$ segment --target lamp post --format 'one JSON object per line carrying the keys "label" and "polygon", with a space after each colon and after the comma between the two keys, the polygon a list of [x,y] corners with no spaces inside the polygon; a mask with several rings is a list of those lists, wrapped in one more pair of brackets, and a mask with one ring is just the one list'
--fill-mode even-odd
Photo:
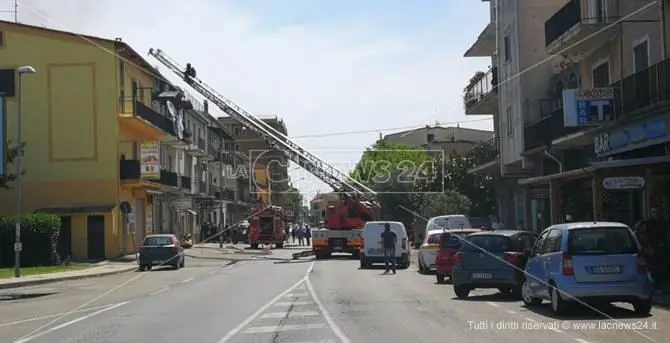
{"label": "lamp post", "polygon": [[21,274],[20,266],[20,256],[22,248],[21,239],[21,224],[22,202],[22,158],[23,154],[22,139],[21,103],[22,95],[22,79],[23,75],[36,73],[36,69],[31,66],[22,66],[15,71],[18,73],[17,90],[17,140],[18,152],[16,162],[16,212],[15,235],[15,244],[14,248],[15,254],[15,266],[14,277],[19,278]]}

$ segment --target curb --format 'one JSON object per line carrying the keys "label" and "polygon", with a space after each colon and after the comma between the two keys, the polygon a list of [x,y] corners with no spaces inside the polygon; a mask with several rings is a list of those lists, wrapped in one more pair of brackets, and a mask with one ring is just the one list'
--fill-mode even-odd
{"label": "curb", "polygon": [[82,279],[99,277],[112,275],[119,274],[139,269],[137,265],[135,265],[131,267],[130,266],[120,269],[112,271],[107,271],[89,274],[77,275],[49,278],[41,279],[23,280],[4,284],[0,284],[0,290],[5,289],[18,288],[38,285],[58,282],[65,281],[77,280]]}

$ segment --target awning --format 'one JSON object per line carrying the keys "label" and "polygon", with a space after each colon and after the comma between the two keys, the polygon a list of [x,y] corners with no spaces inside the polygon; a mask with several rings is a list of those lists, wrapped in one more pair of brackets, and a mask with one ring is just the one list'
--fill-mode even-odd
{"label": "awning", "polygon": [[72,204],[68,205],[61,205],[41,208],[34,211],[36,213],[42,213],[59,214],[63,215],[72,214],[83,213],[81,214],[90,213],[104,213],[111,212],[116,205],[114,204]]}
{"label": "awning", "polygon": [[546,183],[555,180],[570,178],[577,178],[584,177],[595,170],[593,167],[586,167],[584,168],[571,170],[553,174],[535,177],[524,178],[517,181],[518,185],[529,185],[541,183]]}
{"label": "awning", "polygon": [[592,162],[591,165],[596,169],[619,168],[653,164],[664,163],[670,162],[670,156],[658,156],[654,157],[650,157],[629,159],[617,160],[611,160],[596,162]]}

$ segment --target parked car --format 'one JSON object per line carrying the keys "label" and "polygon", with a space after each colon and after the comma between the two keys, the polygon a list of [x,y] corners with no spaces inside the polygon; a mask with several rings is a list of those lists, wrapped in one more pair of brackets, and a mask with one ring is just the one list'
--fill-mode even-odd
{"label": "parked car", "polygon": [[444,229],[428,230],[423,242],[419,249],[418,256],[418,268],[420,273],[424,274],[429,272],[435,267],[435,263],[439,247],[440,238],[445,231]]}
{"label": "parked car", "polygon": [[454,263],[454,256],[459,250],[461,246],[461,242],[467,235],[483,231],[482,229],[456,229],[452,230],[448,230],[442,233],[440,237],[439,249],[437,255],[435,264],[436,268],[436,279],[437,283],[444,283],[446,277],[451,277],[451,275]]}
{"label": "parked car", "polygon": [[478,288],[497,288],[501,293],[521,295],[521,287],[524,279],[523,272],[536,238],[535,234],[529,231],[507,230],[485,231],[471,234],[463,240],[459,251],[454,257],[454,264],[452,274],[452,281],[455,293],[460,298],[467,298],[471,290]]}
{"label": "parked car", "polygon": [[184,250],[176,236],[172,234],[154,234],[146,236],[139,251],[138,261],[140,271],[151,270],[153,266],[172,266],[176,269],[183,268],[185,264]]}
{"label": "parked car", "polygon": [[651,311],[653,288],[646,261],[640,254],[640,244],[631,229],[625,224],[609,222],[582,222],[554,225],[544,230],[539,237],[531,254],[531,258],[526,268],[527,275],[523,283],[522,298],[525,304],[529,306],[541,304],[542,300],[549,300],[554,314],[562,314],[576,302],[593,302],[597,303],[630,302],[638,314],[647,314]]}
{"label": "parked car", "polygon": [[363,245],[360,251],[360,268],[363,269],[369,268],[374,263],[385,263],[383,244],[381,236],[385,228],[385,224],[390,224],[390,230],[396,234],[397,240],[395,250],[395,255],[396,263],[399,269],[404,269],[408,268],[410,264],[409,253],[410,253],[408,239],[407,231],[403,223],[392,221],[388,222],[384,221],[372,221],[365,224],[361,234],[363,241]]}

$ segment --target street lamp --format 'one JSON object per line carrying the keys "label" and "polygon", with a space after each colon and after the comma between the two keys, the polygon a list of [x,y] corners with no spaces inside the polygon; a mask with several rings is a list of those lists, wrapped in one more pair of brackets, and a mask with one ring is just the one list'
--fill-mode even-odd
{"label": "street lamp", "polygon": [[22,136],[21,108],[22,90],[22,79],[23,75],[36,73],[36,69],[31,66],[23,66],[16,69],[16,73],[18,74],[17,83],[17,141],[18,151],[16,163],[16,195],[16,211],[15,234],[15,244],[14,248],[15,254],[15,266],[14,277],[19,278],[21,274],[20,266],[20,256],[22,248],[21,239],[21,225],[22,203],[22,159],[23,155]]}

